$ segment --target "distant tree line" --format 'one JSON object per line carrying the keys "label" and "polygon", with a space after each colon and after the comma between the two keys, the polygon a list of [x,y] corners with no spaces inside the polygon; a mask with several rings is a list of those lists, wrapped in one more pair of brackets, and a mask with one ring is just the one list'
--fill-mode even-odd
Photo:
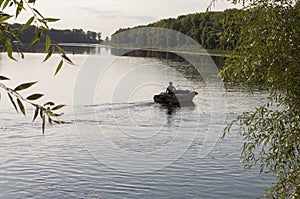
{"label": "distant tree line", "polygon": [[[222,12],[211,12],[191,14],[180,16],[177,18],[162,19],[162,20],[143,26],[135,27],[131,29],[142,27],[158,27],[170,29],[180,32],[192,38],[199,43],[200,43],[203,48],[208,49],[225,50],[232,51],[236,45],[238,40],[238,36],[241,29],[241,25],[240,12],[246,12],[241,10],[235,9],[229,9]],[[112,42],[121,43],[127,41],[145,44],[151,43],[151,33],[135,34],[130,35],[130,30],[128,35],[122,33],[122,37],[120,38],[118,33],[121,33],[132,28],[124,28],[126,29],[120,29],[112,35]],[[156,42],[166,42],[166,46],[172,46],[172,44],[179,42],[173,41],[179,38],[162,38],[160,41],[156,39]]]}
{"label": "distant tree line", "polygon": [[[89,31],[85,32],[84,30],[80,29],[71,29],[73,30],[68,29],[62,30],[55,29],[51,29],[49,30],[45,30],[44,33],[39,42],[40,43],[45,43],[45,37],[44,35],[49,35],[53,41],[57,42],[58,43],[101,43],[102,41],[101,37],[101,33],[97,32]],[[36,27],[34,26],[29,26],[24,32],[23,34],[19,35],[19,37],[18,37],[23,44],[30,44],[35,35]],[[14,24],[13,23],[12,28],[17,29],[18,29],[23,26],[20,24]]]}

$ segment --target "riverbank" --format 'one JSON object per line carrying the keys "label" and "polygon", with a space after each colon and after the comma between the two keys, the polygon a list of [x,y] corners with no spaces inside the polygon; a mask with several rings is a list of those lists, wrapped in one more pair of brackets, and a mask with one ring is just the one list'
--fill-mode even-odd
{"label": "riverbank", "polygon": [[107,44],[100,44],[99,46],[105,47],[108,48],[122,49],[127,50],[144,50],[148,51],[165,52],[171,52],[177,54],[187,54],[200,55],[204,55],[220,57],[229,57],[231,52],[231,51],[216,50],[210,49],[198,49],[180,48],[167,48],[163,49],[159,48],[142,48],[134,47],[123,45],[116,45],[109,43]]}

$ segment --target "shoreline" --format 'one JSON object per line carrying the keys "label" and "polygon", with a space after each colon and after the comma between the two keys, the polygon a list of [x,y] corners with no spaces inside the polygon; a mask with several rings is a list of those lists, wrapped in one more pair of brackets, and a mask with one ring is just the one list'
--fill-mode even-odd
{"label": "shoreline", "polygon": [[112,48],[119,49],[136,50],[141,50],[157,52],[169,52],[177,54],[186,54],[197,55],[208,56],[225,57],[229,57],[230,55],[229,51],[227,55],[227,53],[223,53],[213,52],[215,50],[200,49],[199,52],[193,52],[186,49],[184,50],[176,49],[168,49],[164,50],[157,48],[141,48],[126,46],[116,46],[105,44],[99,44],[100,47]]}

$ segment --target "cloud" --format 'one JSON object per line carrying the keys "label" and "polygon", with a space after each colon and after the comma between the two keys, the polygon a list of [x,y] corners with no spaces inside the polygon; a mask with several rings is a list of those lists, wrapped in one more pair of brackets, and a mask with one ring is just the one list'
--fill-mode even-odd
{"label": "cloud", "polygon": [[127,19],[133,19],[138,21],[139,22],[143,22],[148,23],[156,20],[158,19],[151,16],[126,16]]}
{"label": "cloud", "polygon": [[111,10],[107,10],[99,9],[93,7],[81,6],[77,6],[76,8],[89,14],[90,15],[104,19],[108,19],[121,18],[130,20],[134,20],[141,23],[146,23],[151,22],[156,20],[158,19],[152,16],[145,16],[135,15],[137,16],[132,15],[120,14],[122,13]]}

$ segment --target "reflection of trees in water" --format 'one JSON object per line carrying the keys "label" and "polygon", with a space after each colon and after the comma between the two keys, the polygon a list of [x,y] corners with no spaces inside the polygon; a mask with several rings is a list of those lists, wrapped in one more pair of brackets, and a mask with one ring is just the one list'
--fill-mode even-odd
{"label": "reflection of trees in water", "polygon": [[[150,50],[133,50],[129,52],[128,53],[128,49],[116,48],[112,48],[111,50],[111,54],[113,55],[120,56],[143,57],[151,58],[155,58],[159,59],[162,63],[169,66],[173,68],[181,74],[186,78],[192,81],[203,82],[203,79],[201,75],[197,69],[182,57],[175,53],[169,52],[158,51]],[[204,67],[207,66],[211,65],[212,61],[210,60],[212,59],[219,69],[220,68],[222,67],[224,63],[225,57],[218,56],[196,55],[190,55],[186,54],[183,56],[197,56],[197,62]],[[195,58],[192,59],[195,60]]]}
{"label": "reflection of trees in water", "polygon": [[[71,54],[90,54],[95,53],[96,49],[94,45],[81,45],[83,46],[77,45],[73,45],[73,47],[70,43],[70,45],[61,45],[66,53]],[[29,48],[28,49],[28,45],[19,45],[18,47],[21,51],[26,52],[34,52],[38,53],[45,52],[45,44],[36,44]]]}

